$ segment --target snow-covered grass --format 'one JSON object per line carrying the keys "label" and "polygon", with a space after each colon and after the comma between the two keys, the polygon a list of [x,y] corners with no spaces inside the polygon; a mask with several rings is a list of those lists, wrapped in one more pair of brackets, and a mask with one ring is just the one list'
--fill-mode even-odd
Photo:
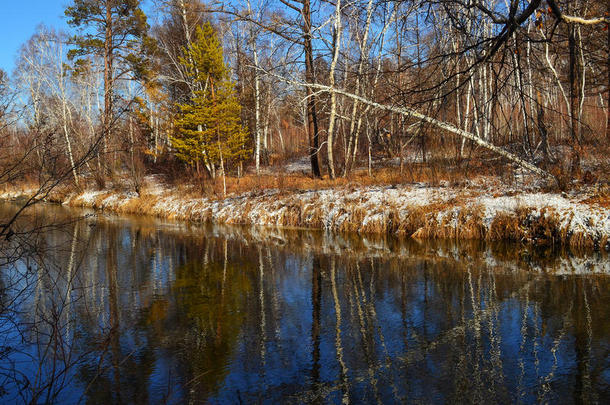
{"label": "snow-covered grass", "polygon": [[122,213],[147,214],[165,218],[199,222],[321,229],[334,232],[381,233],[401,234],[418,238],[473,239],[510,239],[519,241],[561,243],[579,247],[607,248],[610,232],[610,209],[585,203],[578,198],[544,193],[534,193],[494,196],[484,195],[480,192],[444,187],[427,187],[423,185],[410,186],[346,188],[306,191],[281,192],[274,190],[257,193],[248,193],[219,200],[181,196],[168,189],[153,188],[145,190],[141,196],[125,193],[87,192],[69,197],[64,203],[71,206],[88,207]]}
{"label": "snow-covered grass", "polygon": [[36,188],[32,186],[25,186],[21,187],[7,188],[4,190],[0,191],[0,200],[11,200],[20,198],[24,197],[28,197],[36,192]]}
{"label": "snow-covered grass", "polygon": [[277,227],[320,229],[335,233],[354,232],[361,234],[397,234],[416,238],[510,240],[538,243],[548,243],[610,250],[610,209],[603,205],[586,202],[587,195],[564,195],[535,192],[516,194],[511,190],[473,188],[465,189],[444,186],[432,187],[422,184],[394,186],[345,186],[329,189],[302,191],[297,190],[287,191],[270,190],[245,193],[218,200],[201,197],[192,197],[163,186],[160,182],[150,181],[141,194],[117,191],[87,191],[62,198],[62,203],[69,206],[85,207],[121,213],[139,214],[186,221]]}

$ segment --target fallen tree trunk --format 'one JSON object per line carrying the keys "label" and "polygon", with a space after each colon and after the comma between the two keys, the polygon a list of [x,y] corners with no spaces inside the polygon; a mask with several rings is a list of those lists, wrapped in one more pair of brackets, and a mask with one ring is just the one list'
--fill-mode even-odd
{"label": "fallen tree trunk", "polygon": [[411,108],[394,106],[381,104],[376,102],[346,91],[317,83],[294,83],[296,84],[316,89],[322,91],[333,92],[358,101],[362,103],[378,109],[389,111],[409,117],[412,117],[431,124],[439,128],[460,136],[473,142],[501,156],[534,173],[544,178],[555,180],[555,177],[546,171],[523,159],[481,138],[470,132],[461,129],[449,123],[445,122],[439,120],[421,113]]}

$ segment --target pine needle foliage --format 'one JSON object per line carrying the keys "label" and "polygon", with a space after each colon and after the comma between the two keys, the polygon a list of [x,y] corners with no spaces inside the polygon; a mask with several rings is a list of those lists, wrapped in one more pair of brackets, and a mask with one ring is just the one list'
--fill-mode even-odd
{"label": "pine needle foliage", "polygon": [[197,28],[196,37],[192,44],[184,50],[184,56],[179,60],[197,87],[189,103],[178,104],[179,112],[175,121],[176,132],[170,139],[176,156],[187,164],[199,166],[201,161],[213,176],[214,168],[223,165],[229,167],[247,159],[252,151],[247,147],[248,132],[241,122],[241,107],[235,94],[234,84],[230,79],[228,69],[224,62],[223,49],[212,26],[208,23]]}

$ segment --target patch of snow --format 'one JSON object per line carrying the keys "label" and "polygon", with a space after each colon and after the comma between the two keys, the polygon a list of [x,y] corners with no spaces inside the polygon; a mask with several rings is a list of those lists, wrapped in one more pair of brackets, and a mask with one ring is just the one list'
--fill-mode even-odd
{"label": "patch of snow", "polygon": [[311,168],[311,163],[309,159],[305,157],[306,158],[301,158],[297,160],[294,160],[288,163],[284,166],[284,171],[288,173],[304,172],[308,172]]}
{"label": "patch of snow", "polygon": [[76,200],[85,205],[93,205],[98,197],[103,194],[104,194],[104,191],[85,191],[76,197]]}

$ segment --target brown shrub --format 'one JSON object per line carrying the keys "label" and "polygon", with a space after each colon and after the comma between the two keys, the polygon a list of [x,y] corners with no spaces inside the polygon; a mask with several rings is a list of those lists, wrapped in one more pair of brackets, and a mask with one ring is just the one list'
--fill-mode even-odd
{"label": "brown shrub", "polygon": [[455,239],[484,239],[486,233],[486,229],[480,214],[481,212],[481,207],[474,207],[470,208],[464,208],[460,209],[457,220],[455,235]]}
{"label": "brown shrub", "polygon": [[516,214],[504,213],[497,213],[491,223],[487,235],[487,239],[494,241],[508,240],[513,241],[521,241],[526,237],[526,233],[521,226],[520,218]]}

